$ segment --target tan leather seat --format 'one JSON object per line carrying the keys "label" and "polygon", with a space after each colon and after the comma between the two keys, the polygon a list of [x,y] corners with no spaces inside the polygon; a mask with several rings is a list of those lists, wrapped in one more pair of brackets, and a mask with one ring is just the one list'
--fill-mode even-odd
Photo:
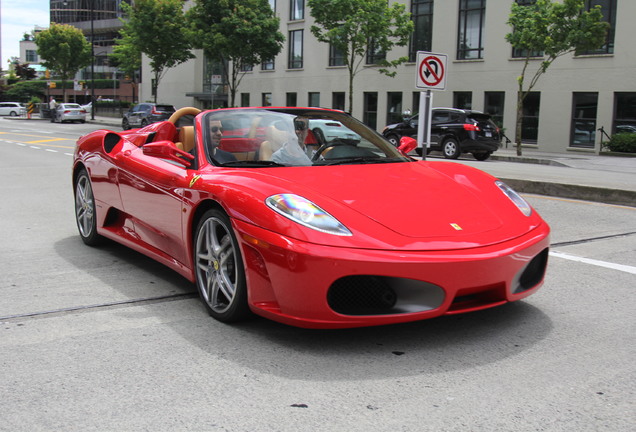
{"label": "tan leather seat", "polygon": [[178,141],[174,144],[180,149],[189,152],[194,148],[195,139],[194,138],[194,126],[184,126],[180,128],[179,132]]}

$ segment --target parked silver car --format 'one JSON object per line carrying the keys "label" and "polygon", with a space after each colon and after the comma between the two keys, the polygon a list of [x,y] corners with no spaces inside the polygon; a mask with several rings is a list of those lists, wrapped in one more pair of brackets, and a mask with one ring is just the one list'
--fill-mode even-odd
{"label": "parked silver car", "polygon": [[86,110],[78,104],[74,103],[62,103],[57,106],[55,111],[55,115],[51,117],[51,122],[57,122],[62,123],[67,122],[76,122],[85,123],[86,119]]}
{"label": "parked silver car", "polygon": [[17,102],[0,102],[0,115],[7,116],[11,116],[13,117],[26,115],[26,108],[21,104]]}

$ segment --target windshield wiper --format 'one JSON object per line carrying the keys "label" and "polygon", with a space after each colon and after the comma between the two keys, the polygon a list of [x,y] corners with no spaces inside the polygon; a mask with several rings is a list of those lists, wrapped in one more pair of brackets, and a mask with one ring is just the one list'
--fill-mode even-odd
{"label": "windshield wiper", "polygon": [[248,161],[236,160],[238,161],[234,161],[226,162],[219,165],[224,167],[228,166],[252,167],[282,167],[287,165],[282,164],[272,161],[268,160]]}

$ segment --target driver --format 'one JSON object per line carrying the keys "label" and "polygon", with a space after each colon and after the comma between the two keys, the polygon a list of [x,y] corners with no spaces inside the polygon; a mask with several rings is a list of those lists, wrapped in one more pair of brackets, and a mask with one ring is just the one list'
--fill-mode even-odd
{"label": "driver", "polygon": [[277,150],[271,155],[271,160],[277,163],[287,165],[312,165],[312,162],[308,154],[308,150],[305,144],[305,140],[308,134],[308,118],[306,117],[299,116],[294,118],[293,122],[295,135],[290,135],[288,140]]}
{"label": "driver", "polygon": [[228,162],[237,161],[236,157],[232,153],[219,149],[220,142],[223,135],[223,128],[220,120],[212,120],[209,124],[209,138],[206,145],[206,151],[209,157],[214,161],[221,164]]}

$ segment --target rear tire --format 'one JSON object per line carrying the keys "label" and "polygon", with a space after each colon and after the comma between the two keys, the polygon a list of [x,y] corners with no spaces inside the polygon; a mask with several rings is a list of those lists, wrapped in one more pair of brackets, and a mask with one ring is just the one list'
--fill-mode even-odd
{"label": "rear tire", "polygon": [[484,161],[488,159],[490,157],[491,153],[492,152],[475,152],[473,153],[472,153],[474,158],[479,161]]}
{"label": "rear tire", "polygon": [[79,173],[75,185],[75,212],[76,220],[80,236],[83,242],[90,246],[94,246],[100,243],[103,238],[97,233],[96,214],[96,205],[89,176],[84,168]]}
{"label": "rear tire", "polygon": [[386,137],[386,138],[395,148],[399,147],[400,143],[400,138],[395,134],[391,134]]}
{"label": "rear tire", "polygon": [[127,130],[130,129],[130,126],[128,121],[125,117],[122,121],[122,128],[123,130]]}

